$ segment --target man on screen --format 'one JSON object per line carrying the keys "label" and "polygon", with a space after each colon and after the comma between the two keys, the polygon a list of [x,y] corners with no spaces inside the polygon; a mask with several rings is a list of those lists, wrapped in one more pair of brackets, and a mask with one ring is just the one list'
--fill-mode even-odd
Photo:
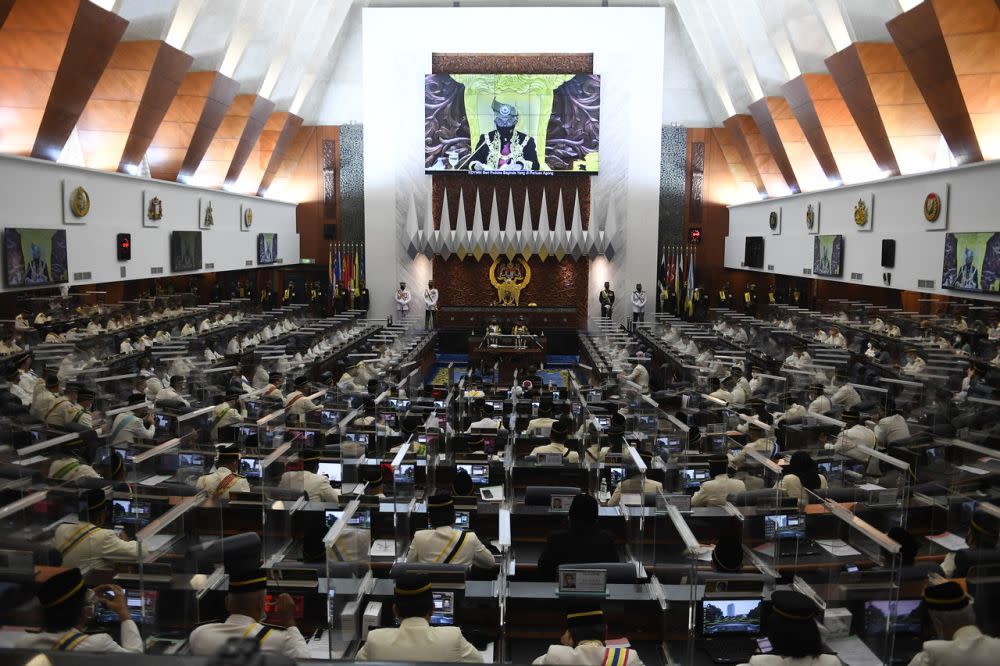
{"label": "man on screen", "polygon": [[31,283],[46,283],[50,282],[49,271],[48,265],[42,257],[42,249],[36,244],[32,242],[31,247],[32,260],[27,264],[26,275],[26,282]]}
{"label": "man on screen", "polygon": [[971,248],[966,248],[964,254],[965,262],[957,271],[955,282],[956,286],[963,289],[979,289],[979,277],[977,268],[973,265],[974,253]]}
{"label": "man on screen", "polygon": [[494,113],[496,129],[480,136],[476,149],[470,159],[469,168],[474,171],[504,170],[517,171],[539,171],[540,165],[534,138],[514,129],[518,121],[519,115],[516,107],[510,104],[500,103],[494,98],[492,105]]}

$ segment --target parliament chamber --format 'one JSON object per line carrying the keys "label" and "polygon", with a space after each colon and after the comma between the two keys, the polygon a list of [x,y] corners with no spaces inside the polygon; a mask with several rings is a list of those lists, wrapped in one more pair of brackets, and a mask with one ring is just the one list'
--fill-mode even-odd
{"label": "parliament chamber", "polygon": [[1000,128],[1000,4],[994,0],[334,0],[0,0],[0,200],[4,200],[0,342],[0,662],[20,666],[344,663],[449,663],[701,666],[992,666],[1000,662]]}

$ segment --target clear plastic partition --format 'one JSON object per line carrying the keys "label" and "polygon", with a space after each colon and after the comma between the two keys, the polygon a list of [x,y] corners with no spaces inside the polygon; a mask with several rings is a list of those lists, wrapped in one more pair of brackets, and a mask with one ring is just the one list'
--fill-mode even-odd
{"label": "clear plastic partition", "polygon": [[[324,491],[318,472],[318,461],[313,460],[313,452],[302,449],[299,439],[282,443],[269,452],[261,451],[259,462],[260,479],[259,496],[261,514],[260,519],[262,543],[262,554],[266,567],[278,566],[288,555],[294,541],[293,515],[304,508],[314,496],[318,501]],[[314,468],[317,472],[306,471]]]}
{"label": "clear plastic partition", "polygon": [[326,518],[330,526],[323,539],[323,543],[326,553],[326,573],[329,630],[326,634],[330,659],[342,658],[360,639],[360,625],[356,620],[363,612],[363,600],[372,584],[370,554],[372,520],[371,509],[361,508],[358,499],[348,504],[342,512],[336,512]]}
{"label": "clear plastic partition", "polygon": [[652,566],[647,566],[647,570],[655,575],[655,581],[663,592],[667,608],[687,608],[687,614],[664,613],[663,639],[668,644],[664,646],[676,663],[688,664],[695,663],[694,654],[697,636],[697,611],[699,599],[699,567],[705,563],[706,554],[710,560],[710,548],[700,545],[687,522],[690,509],[681,502],[677,496],[659,492],[656,498],[656,507],[651,518],[652,528],[651,532]]}

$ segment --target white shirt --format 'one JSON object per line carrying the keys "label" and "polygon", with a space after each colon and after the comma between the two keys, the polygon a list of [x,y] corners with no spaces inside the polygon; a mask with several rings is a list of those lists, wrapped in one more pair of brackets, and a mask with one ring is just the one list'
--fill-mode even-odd
{"label": "white shirt", "polygon": [[226,403],[222,405],[217,406],[213,413],[211,423],[212,437],[217,438],[218,429],[224,427],[240,423],[246,418],[246,414]]}
{"label": "white shirt", "polygon": [[815,657],[794,658],[768,654],[766,655],[754,655],[749,662],[749,666],[842,666],[842,662],[837,656],[824,654]]}
{"label": "white shirt", "polygon": [[994,666],[997,662],[997,655],[1000,650],[1000,638],[985,636],[974,624],[960,628],[956,631],[951,641],[935,640],[924,642],[922,651],[910,661],[909,666]]}
{"label": "white shirt", "polygon": [[626,380],[631,381],[639,385],[645,394],[649,392],[649,374],[645,367],[637,363],[630,373],[623,378]]}
{"label": "white shirt", "polygon": [[308,493],[309,501],[314,501],[334,503],[339,501],[340,493],[331,487],[329,480],[325,475],[320,475],[309,471],[301,470],[297,471],[285,472],[279,482],[278,487],[286,489],[297,490]]}
{"label": "white shirt", "polygon": [[172,400],[181,402],[184,406],[189,407],[190,403],[171,387],[165,387],[158,392],[155,399],[155,403],[164,400]]}
{"label": "white shirt", "polygon": [[875,428],[875,433],[879,443],[886,444],[910,437],[910,433],[907,422],[902,415],[897,414],[881,418]]}
{"label": "white shirt", "polygon": [[196,487],[202,490],[206,490],[209,494],[222,499],[228,499],[230,492],[250,492],[250,487],[248,481],[242,477],[235,477],[228,487],[217,493],[218,486],[233,472],[225,467],[218,467],[212,473],[199,477],[196,483]]}
{"label": "white shirt", "polygon": [[[600,641],[582,641],[574,648],[563,645],[550,645],[546,654],[535,659],[532,663],[536,665],[554,664],[586,666],[600,666],[605,663],[605,655],[608,649]],[[626,663],[630,666],[644,666],[639,654],[635,650],[629,649],[627,660],[623,659],[618,663]]]}
{"label": "white shirt", "polygon": [[478,650],[463,637],[459,627],[431,627],[424,618],[410,617],[402,620],[398,628],[379,628],[370,631],[366,642],[356,655],[358,660],[417,662],[424,661],[447,662],[464,662],[481,663],[482,657]]}
{"label": "white shirt", "polygon": [[207,332],[211,329],[212,323],[207,319],[203,319],[200,323],[198,329],[201,333]]}
{"label": "white shirt", "polygon": [[902,368],[902,372],[908,374],[918,374],[924,371],[926,365],[925,361],[921,357],[917,356],[914,360],[909,362]]}
{"label": "white shirt", "polygon": [[227,343],[226,352],[227,355],[235,355],[240,353],[240,345],[238,340],[235,336]]}
{"label": "white shirt", "polygon": [[857,405],[862,401],[860,396],[852,386],[845,384],[838,389],[831,398],[832,404],[841,406],[846,409],[850,409]]}
{"label": "white shirt", "polygon": [[180,336],[191,336],[195,334],[196,330],[194,326],[189,323],[185,323],[180,332]]}
{"label": "white shirt", "polygon": [[839,434],[837,441],[833,444],[827,444],[828,448],[842,454],[863,462],[868,462],[868,455],[857,451],[856,447],[860,445],[868,447],[873,449],[876,448],[876,436],[874,432],[862,424],[857,424]]}
{"label": "white shirt", "polygon": [[[69,644],[74,646],[68,651],[78,652],[89,652],[110,653],[114,652],[143,653],[144,649],[144,643],[137,626],[133,620],[128,619],[120,623],[122,645],[117,644],[108,633],[88,634],[79,644],[71,640]],[[73,630],[54,632],[25,633],[17,639],[15,645],[16,649],[37,650],[52,650],[55,645],[72,633],[77,633]]]}
{"label": "white shirt", "polygon": [[[435,528],[415,531],[406,558],[407,563],[442,563],[457,544],[462,532],[449,525]],[[474,532],[467,531],[465,539],[459,549],[449,563],[459,565],[472,565],[481,568],[492,568],[495,563],[493,554],[483,545]]]}
{"label": "white shirt", "polygon": [[27,407],[30,406],[32,399],[32,393],[27,391],[19,384],[10,384],[10,393],[21,400],[23,406]]}
{"label": "white shirt", "polygon": [[697,492],[692,497],[692,507],[725,506],[728,495],[742,493],[746,491],[745,483],[741,480],[732,478],[725,474],[720,474],[710,480],[704,481]]}
{"label": "white shirt", "polygon": [[255,370],[252,380],[252,384],[255,389],[260,389],[266,387],[269,382],[269,374],[262,366],[258,366]]}
{"label": "white shirt", "polygon": [[[648,478],[644,479],[641,491],[638,477],[631,477],[620,481],[608,503],[608,506],[619,506],[622,502],[623,495],[636,495],[657,494],[662,492],[662,483]],[[626,502],[628,505],[632,502]]]}
{"label": "white shirt", "polygon": [[321,409],[321,407],[308,398],[302,391],[296,390],[288,395],[285,405],[286,409],[286,413],[300,415],[310,411],[315,411]]}
{"label": "white shirt", "polygon": [[135,350],[129,340],[123,340],[119,347],[119,353],[123,354],[130,353]]}
{"label": "white shirt", "polygon": [[808,411],[812,413],[826,414],[828,412],[832,410],[832,401],[826,395],[820,395],[809,404]]}
{"label": "white shirt", "polygon": [[[198,627],[190,634],[189,645],[192,654],[198,656],[210,656],[216,654],[230,638],[254,637],[260,632],[265,630],[265,626],[244,615],[232,614],[222,623],[210,623]],[[310,655],[307,643],[298,628],[293,626],[286,629],[272,628],[259,642],[262,651],[279,653],[291,659],[308,659]]]}
{"label": "white shirt", "polygon": [[147,428],[141,418],[130,412],[124,412],[115,416],[110,433],[112,433],[112,446],[119,444],[131,444],[136,442],[136,439],[153,439],[155,432],[155,426],[151,424]]}
{"label": "white shirt", "polygon": [[794,353],[790,355],[785,359],[784,364],[786,366],[794,368],[800,368],[811,363],[811,357],[806,353],[804,352],[800,355]]}
{"label": "white shirt", "polygon": [[640,313],[644,311],[646,300],[646,296],[645,292],[633,291],[631,296],[632,308],[633,313]]}
{"label": "white shirt", "polygon": [[437,288],[425,290],[423,297],[428,310],[436,310],[439,297],[439,292]]}
{"label": "white shirt", "polygon": [[109,568],[114,561],[135,561],[138,556],[138,543],[134,541],[122,541],[111,529],[99,528],[88,522],[64,523],[56,528],[53,545],[63,553],[63,566],[69,568],[76,567],[85,568]]}
{"label": "white shirt", "polygon": [[535,456],[542,454],[546,454],[557,453],[562,456],[567,463],[579,463],[579,456],[577,452],[572,451],[567,454],[568,448],[562,444],[552,442],[536,447],[529,454]]}

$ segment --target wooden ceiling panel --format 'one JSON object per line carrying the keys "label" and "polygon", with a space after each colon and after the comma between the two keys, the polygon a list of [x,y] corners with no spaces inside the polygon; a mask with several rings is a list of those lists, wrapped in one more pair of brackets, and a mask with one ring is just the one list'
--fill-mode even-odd
{"label": "wooden ceiling panel", "polygon": [[[776,166],[783,178],[789,190],[793,193],[801,191],[795,172],[789,160],[774,120],[770,106],[770,98],[763,98],[749,104],[750,113],[759,131],[760,138],[765,143]],[[762,174],[771,171],[758,162]],[[759,146],[755,152],[761,152]]]}
{"label": "wooden ceiling panel", "polygon": [[235,185],[248,161],[254,148],[264,129],[266,123],[275,106],[274,102],[260,96],[256,96],[248,117],[238,145],[233,155],[232,161],[226,174],[224,184]]}
{"label": "wooden ceiling panel", "polygon": [[187,151],[175,177],[180,180],[192,178],[196,172],[221,124],[233,102],[238,91],[238,83],[220,73],[214,72],[209,80],[200,73],[188,74],[179,93],[190,98],[194,103],[202,105],[197,121],[189,142]]}
{"label": "wooden ceiling panel", "polygon": [[[777,195],[779,191],[768,189],[758,162],[759,157],[763,163],[765,156],[769,157],[766,144],[762,139],[759,132],[750,115],[746,114],[738,114],[724,120],[724,126],[728,133],[731,144],[735,146],[741,156],[741,160],[758,193],[762,195]],[[787,185],[781,191],[787,192]]]}
{"label": "wooden ceiling panel", "polygon": [[933,3],[925,1],[889,21],[886,25],[946,142],[958,164],[981,161],[983,157],[950,54]]}
{"label": "wooden ceiling panel", "polygon": [[13,7],[15,0],[0,0],[0,28],[2,28],[6,21]]}
{"label": "wooden ceiling panel", "polygon": [[288,113],[282,128],[276,139],[273,149],[268,157],[264,173],[257,191],[257,196],[264,196],[274,181],[287,154],[291,149],[303,123],[303,119],[297,115]]}
{"label": "wooden ceiling panel", "polygon": [[[229,106],[224,118],[219,119],[213,138],[203,151],[203,156],[192,177],[197,185],[209,187],[223,187],[237,152],[240,148],[258,97],[254,95],[236,95]],[[268,115],[264,115],[250,130],[253,134],[254,144]],[[245,155],[240,158],[246,160],[252,145],[244,149]]]}

